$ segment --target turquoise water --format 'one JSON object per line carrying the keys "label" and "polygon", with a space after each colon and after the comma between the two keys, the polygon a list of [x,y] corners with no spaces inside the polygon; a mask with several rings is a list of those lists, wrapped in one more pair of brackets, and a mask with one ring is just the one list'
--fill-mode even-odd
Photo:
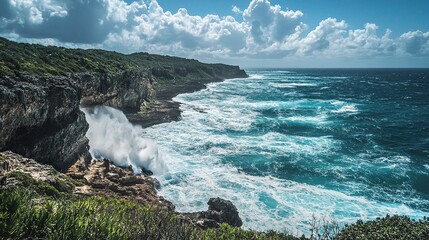
{"label": "turquoise water", "polygon": [[145,129],[145,135],[157,141],[160,155],[168,168],[168,173],[160,177],[161,185],[160,194],[174,203],[179,211],[197,211],[207,209],[206,201],[211,197],[223,197],[231,200],[236,204],[244,223],[244,227],[259,230],[271,229],[299,234],[308,232],[308,223],[314,214],[317,218],[334,219],[342,223],[350,223],[362,218],[371,219],[389,214],[403,214],[418,218],[429,215],[429,70],[248,70],[249,79],[232,79],[219,83],[209,84],[207,89],[193,93],[180,95],[173,99],[182,103],[183,121],[162,124]]}

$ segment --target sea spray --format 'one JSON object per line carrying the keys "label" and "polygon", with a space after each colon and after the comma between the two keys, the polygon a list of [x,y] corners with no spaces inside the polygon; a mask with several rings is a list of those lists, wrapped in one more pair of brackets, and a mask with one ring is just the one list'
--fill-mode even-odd
{"label": "sea spray", "polygon": [[89,140],[90,152],[94,159],[99,159],[103,158],[108,159],[118,166],[132,166],[135,173],[141,173],[142,168],[152,171],[156,175],[161,175],[167,172],[166,164],[162,161],[159,153],[157,144],[152,140],[144,137],[144,130],[139,126],[132,125],[121,111],[108,106],[95,106],[97,107],[81,108],[85,114],[89,127],[86,136]]}

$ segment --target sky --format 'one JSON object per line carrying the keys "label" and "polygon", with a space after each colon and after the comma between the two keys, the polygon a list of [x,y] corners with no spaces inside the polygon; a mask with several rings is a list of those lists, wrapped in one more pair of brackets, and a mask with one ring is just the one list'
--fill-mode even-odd
{"label": "sky", "polygon": [[429,67],[429,0],[423,0],[281,0],[219,0],[213,1],[191,0],[35,0],[0,0],[0,36],[16,41],[79,48],[97,48],[127,53],[144,52],[193,58],[205,62],[220,62],[237,65],[245,68],[258,67],[292,68],[303,67]]}

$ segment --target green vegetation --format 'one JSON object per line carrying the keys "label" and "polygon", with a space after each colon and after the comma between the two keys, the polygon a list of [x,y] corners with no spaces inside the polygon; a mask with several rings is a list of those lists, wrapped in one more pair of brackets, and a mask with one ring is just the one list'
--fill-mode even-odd
{"label": "green vegetation", "polygon": [[46,197],[28,189],[21,188],[14,190],[0,190],[0,237],[6,239],[36,239],[40,238],[47,239],[292,239],[298,239],[285,234],[272,233],[268,234],[244,230],[224,224],[218,229],[201,230],[183,222],[173,213],[168,212],[152,207],[145,207],[137,203],[121,199],[109,199],[102,197],[88,197],[60,198]]}
{"label": "green vegetation", "polygon": [[354,224],[347,226],[337,235],[335,239],[341,239],[380,240],[425,240],[429,239],[429,218],[427,218],[417,221],[404,216],[398,216],[388,216],[372,221],[364,222],[362,221],[358,221]]}
{"label": "green vegetation", "polygon": [[128,55],[115,52],[96,49],[82,50],[84,49],[70,49],[62,47],[48,46],[43,46],[38,44],[16,43],[0,37],[0,75],[15,76],[19,76],[23,74],[48,75],[66,75],[70,73],[95,72],[116,73],[127,70],[138,70],[151,69],[153,74],[160,80],[166,79],[171,80],[179,80],[186,76],[193,78],[197,78],[208,77],[213,78],[216,73],[220,73],[222,68],[226,65],[218,64],[205,64],[198,61],[181,58],[144,53],[135,53]]}

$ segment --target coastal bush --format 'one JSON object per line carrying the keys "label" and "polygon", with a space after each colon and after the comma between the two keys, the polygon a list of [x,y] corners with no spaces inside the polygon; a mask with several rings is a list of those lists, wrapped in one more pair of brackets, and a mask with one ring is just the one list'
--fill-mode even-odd
{"label": "coastal bush", "polygon": [[429,218],[425,218],[421,220],[414,220],[404,216],[391,216],[387,215],[386,217],[377,219],[372,221],[364,222],[360,220],[353,224],[345,227],[334,239],[337,240],[351,240],[353,239],[368,240],[425,240],[429,239]]}

